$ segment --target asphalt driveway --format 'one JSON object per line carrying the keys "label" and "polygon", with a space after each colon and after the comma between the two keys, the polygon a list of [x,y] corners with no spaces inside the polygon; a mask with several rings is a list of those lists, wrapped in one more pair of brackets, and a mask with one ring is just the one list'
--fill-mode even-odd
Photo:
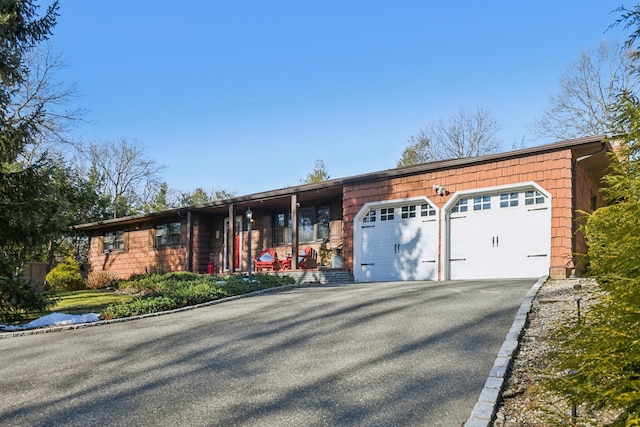
{"label": "asphalt driveway", "polygon": [[470,414],[522,300],[536,280],[501,280],[495,281],[415,282],[314,286],[261,295],[194,310],[104,326],[0,340],[0,425],[77,426],[97,425],[124,426],[460,426]]}

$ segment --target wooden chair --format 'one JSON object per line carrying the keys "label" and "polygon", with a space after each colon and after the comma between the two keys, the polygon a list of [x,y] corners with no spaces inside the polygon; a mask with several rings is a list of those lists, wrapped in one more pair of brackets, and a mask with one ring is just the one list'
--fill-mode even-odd
{"label": "wooden chair", "polygon": [[263,269],[276,270],[280,267],[276,252],[274,248],[269,248],[264,250],[259,258],[254,259],[254,263],[256,271],[260,271]]}
{"label": "wooden chair", "polygon": [[300,251],[298,258],[298,264],[299,268],[304,269],[314,268],[317,265],[315,261],[315,250],[311,247],[305,247],[304,251]]}

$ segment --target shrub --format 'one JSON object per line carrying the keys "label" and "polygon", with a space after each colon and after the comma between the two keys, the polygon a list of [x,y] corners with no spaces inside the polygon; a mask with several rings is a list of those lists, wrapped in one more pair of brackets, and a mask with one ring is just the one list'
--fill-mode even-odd
{"label": "shrub", "polygon": [[0,277],[0,322],[6,323],[20,321],[26,316],[37,313],[43,313],[48,309],[55,305],[56,301],[40,290],[40,286],[33,282],[28,282],[20,278],[12,278]]}
{"label": "shrub", "polygon": [[86,281],[86,287],[93,290],[100,289],[104,289],[114,285],[117,281],[115,275],[109,272],[105,271],[90,272]]}
{"label": "shrub", "polygon": [[80,272],[79,264],[71,258],[67,258],[65,261],[60,263],[51,270],[46,276],[46,280],[53,289],[57,291],[70,291],[84,289],[85,284]]}
{"label": "shrub", "polygon": [[111,319],[146,314],[178,308],[216,300],[224,297],[238,295],[260,290],[294,283],[294,279],[284,276],[254,275],[250,281],[247,276],[233,275],[224,277],[218,276],[203,275],[187,272],[176,272],[163,275],[153,274],[145,276],[137,275],[132,280],[120,282],[120,288],[137,289],[142,295],[128,302],[110,306],[101,313],[101,319]]}

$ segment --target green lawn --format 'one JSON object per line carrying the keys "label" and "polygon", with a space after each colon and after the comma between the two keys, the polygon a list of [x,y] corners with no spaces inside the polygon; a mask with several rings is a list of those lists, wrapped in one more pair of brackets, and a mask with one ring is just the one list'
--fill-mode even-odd
{"label": "green lawn", "polygon": [[64,292],[56,293],[55,296],[58,300],[55,306],[50,309],[49,312],[62,312],[72,314],[99,313],[109,305],[113,303],[119,303],[126,302],[132,299],[132,295],[123,294],[102,290],[84,290],[82,291]]}

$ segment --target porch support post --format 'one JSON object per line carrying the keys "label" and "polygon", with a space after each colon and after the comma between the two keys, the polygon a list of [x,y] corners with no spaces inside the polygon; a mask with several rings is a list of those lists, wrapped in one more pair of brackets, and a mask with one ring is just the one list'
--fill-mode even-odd
{"label": "porch support post", "polygon": [[292,234],[292,248],[291,252],[292,258],[291,268],[294,270],[298,269],[298,247],[299,243],[298,228],[298,224],[297,209],[298,205],[297,198],[297,194],[293,194],[291,197],[291,212]]}
{"label": "porch support post", "polygon": [[186,261],[185,265],[186,267],[186,271],[191,272],[193,271],[193,230],[192,213],[190,210],[187,213],[186,242]]}
{"label": "porch support post", "polygon": [[229,211],[228,214],[229,218],[229,222],[227,236],[227,265],[230,273],[235,272],[235,253],[236,249],[235,244],[235,207],[232,203],[229,207]]}

